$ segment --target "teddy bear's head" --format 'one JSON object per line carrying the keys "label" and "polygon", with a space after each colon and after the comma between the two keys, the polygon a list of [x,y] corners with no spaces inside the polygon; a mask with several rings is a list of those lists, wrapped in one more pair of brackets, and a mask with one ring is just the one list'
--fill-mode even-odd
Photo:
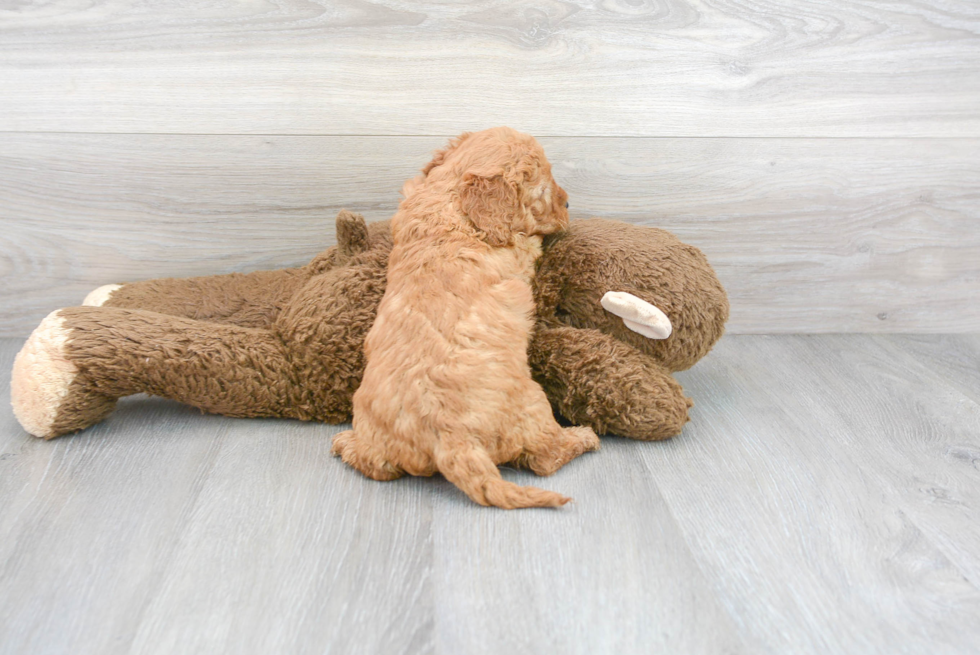
{"label": "teddy bear's head", "polygon": [[[730,310],[725,291],[702,253],[663,230],[604,219],[573,220],[567,231],[547,238],[534,282],[538,319],[546,324],[598,330],[616,338],[653,357],[671,371],[687,369],[707,353],[722,334]],[[603,307],[603,298],[609,291],[642,309],[647,303],[662,311],[670,321],[670,334],[665,338],[652,338],[650,330],[624,319],[623,312],[615,313]]]}

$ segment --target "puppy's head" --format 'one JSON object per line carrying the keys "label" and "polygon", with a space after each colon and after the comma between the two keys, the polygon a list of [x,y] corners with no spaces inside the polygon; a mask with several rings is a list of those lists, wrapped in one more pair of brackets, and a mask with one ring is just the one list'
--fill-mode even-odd
{"label": "puppy's head", "polygon": [[532,137],[509,128],[501,127],[480,132],[464,134],[452,141],[446,149],[439,151],[422,172],[428,177],[445,176],[454,181],[459,210],[477,229],[492,246],[513,245],[516,234],[543,235],[566,229],[568,223],[567,194],[554,180],[549,163],[540,144]]}

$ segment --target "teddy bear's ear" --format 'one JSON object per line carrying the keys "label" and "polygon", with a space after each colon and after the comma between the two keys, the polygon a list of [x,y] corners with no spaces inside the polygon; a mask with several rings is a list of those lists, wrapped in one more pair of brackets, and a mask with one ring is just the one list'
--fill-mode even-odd
{"label": "teddy bear's ear", "polygon": [[672,331],[672,325],[668,316],[661,310],[652,304],[628,292],[615,292],[609,291],[601,298],[600,303],[605,310],[622,318],[624,325],[631,330],[649,338],[659,340],[668,338]]}
{"label": "teddy bear's ear", "polygon": [[368,250],[369,246],[369,238],[366,223],[362,215],[343,209],[338,214],[336,220],[336,233],[338,244],[335,260],[336,265],[344,265],[355,255]]}
{"label": "teddy bear's ear", "polygon": [[496,247],[512,245],[514,236],[514,218],[520,210],[518,191],[515,185],[509,183],[501,174],[486,176],[467,172],[463,177],[458,189],[461,209],[475,227],[486,235],[486,239],[491,245]]}

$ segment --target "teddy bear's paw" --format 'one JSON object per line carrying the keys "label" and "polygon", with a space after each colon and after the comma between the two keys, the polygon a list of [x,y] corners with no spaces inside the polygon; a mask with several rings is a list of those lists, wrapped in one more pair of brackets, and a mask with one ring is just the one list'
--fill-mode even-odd
{"label": "teddy bear's paw", "polygon": [[11,402],[15,416],[26,431],[35,436],[47,439],[82,429],[104,418],[114,407],[115,402],[100,395],[87,393],[76,383],[79,368],[67,357],[66,346],[70,332],[58,310],[46,317],[31,335],[15,359],[11,379]]}
{"label": "teddy bear's paw", "polygon": [[689,420],[688,410],[694,403],[682,393],[678,384],[676,391],[652,390],[645,394],[645,402],[641,405],[634,405],[620,417],[614,417],[609,420],[608,431],[621,436],[642,440],[664,440],[680,434],[684,426]]}
{"label": "teddy bear's paw", "polygon": [[83,306],[102,306],[108,300],[112,293],[123,286],[119,284],[108,284],[97,288],[90,292],[85,298],[82,303]]}

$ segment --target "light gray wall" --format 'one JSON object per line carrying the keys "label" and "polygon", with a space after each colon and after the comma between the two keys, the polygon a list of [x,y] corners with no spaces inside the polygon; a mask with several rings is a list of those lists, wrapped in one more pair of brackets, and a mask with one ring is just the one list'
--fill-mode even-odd
{"label": "light gray wall", "polygon": [[892,3],[835,0],[826,2],[486,2],[178,3],[98,0],[88,3],[0,2],[0,336],[25,336],[49,310],[76,303],[99,284],[163,276],[199,275],[301,263],[333,241],[333,216],[341,206],[362,212],[372,221],[390,216],[401,186],[451,134],[505,123],[540,137],[571,200],[573,218],[598,215],[667,228],[706,251],[733,299],[730,332],[980,332],[980,16],[973,1]]}

